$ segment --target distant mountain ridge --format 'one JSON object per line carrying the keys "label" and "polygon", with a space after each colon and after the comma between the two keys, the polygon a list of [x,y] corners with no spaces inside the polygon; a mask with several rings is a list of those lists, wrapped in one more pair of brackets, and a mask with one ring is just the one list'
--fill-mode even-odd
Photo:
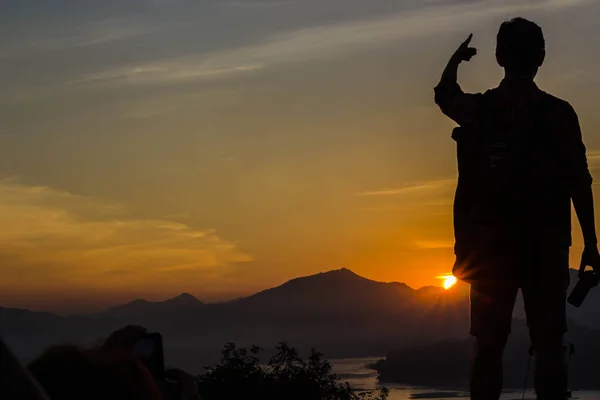
{"label": "distant mountain ridge", "polygon": [[82,343],[105,336],[118,327],[130,324],[139,324],[164,335],[166,352],[179,363],[185,359],[197,358],[209,353],[214,356],[225,342],[232,341],[242,345],[253,343],[267,347],[285,339],[300,349],[314,347],[330,355],[343,356],[382,354],[400,340],[409,343],[427,343],[440,337],[440,331],[447,335],[463,335],[468,317],[465,299],[442,289],[415,290],[403,283],[384,283],[364,278],[347,269],[340,269],[293,279],[281,285],[247,297],[220,303],[203,303],[190,294],[183,294],[169,300],[154,302],[140,299],[87,316],[63,317],[49,313],[41,314],[25,311],[26,318],[19,317],[10,309],[0,309],[0,334],[18,344],[20,350],[26,349],[28,354],[62,338]]}
{"label": "distant mountain ridge", "polygon": [[205,304],[189,293],[183,293],[175,297],[162,301],[153,302],[142,299],[137,299],[125,304],[115,306],[96,314],[98,316],[102,316],[124,318],[135,317],[140,315],[156,313],[168,313],[183,308],[190,308],[199,307]]}
{"label": "distant mountain ridge", "polygon": [[365,278],[346,268],[341,268],[302,277],[294,278],[278,286],[260,291],[252,295],[214,303],[204,303],[192,294],[185,292],[162,301],[151,301],[141,298],[136,299],[126,303],[113,306],[101,311],[90,314],[80,314],[76,316],[113,317],[126,317],[153,312],[165,312],[190,307],[209,306],[218,304],[241,303],[249,303],[263,301],[270,301],[272,297],[281,296],[303,300],[308,302],[312,299],[308,292],[320,296],[322,301],[324,297],[329,297],[337,291],[344,296],[344,291],[350,288],[357,289],[359,294],[363,290],[375,290],[385,288],[389,295],[395,296],[404,294],[427,296],[441,296],[447,291],[440,286],[426,286],[415,290],[403,282],[381,282]]}
{"label": "distant mountain ridge", "polygon": [[351,307],[355,309],[382,308],[395,308],[402,307],[416,300],[416,291],[403,283],[386,283],[374,281],[360,276],[348,269],[342,268],[305,277],[295,278],[279,286],[265,290],[248,297],[236,300],[236,304],[246,306],[264,306],[274,311],[279,310],[287,312],[291,310],[300,310],[320,313],[334,311],[339,312]]}
{"label": "distant mountain ridge", "polygon": [[[49,344],[60,342],[87,343],[107,335],[116,328],[131,324],[139,324],[163,334],[167,360],[173,360],[172,364],[195,368],[204,360],[214,360],[223,344],[230,341],[241,345],[254,344],[269,347],[284,339],[300,349],[316,348],[331,357],[369,356],[383,354],[390,349],[404,346],[425,345],[441,340],[464,339],[468,334],[468,286],[459,283],[448,291],[437,287],[427,287],[416,290],[403,283],[384,283],[364,278],[347,269],[338,269],[292,280],[250,296],[222,303],[203,303],[192,295],[185,293],[171,299],[155,302],[140,299],[88,316],[64,317],[49,313],[36,313],[31,311],[0,308],[0,332],[15,348],[16,352],[27,358]],[[570,310],[592,327],[598,312],[594,305],[600,304],[600,290],[593,291],[582,309]]]}

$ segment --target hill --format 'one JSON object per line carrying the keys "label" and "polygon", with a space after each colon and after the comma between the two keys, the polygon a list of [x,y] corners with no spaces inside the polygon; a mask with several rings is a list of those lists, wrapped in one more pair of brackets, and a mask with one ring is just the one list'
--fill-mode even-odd
{"label": "hill", "polygon": [[[427,345],[444,340],[464,340],[468,335],[468,286],[460,283],[448,291],[435,287],[428,287],[415,290],[403,283],[383,283],[364,278],[347,269],[340,269],[291,280],[279,286],[230,302],[207,304],[186,293],[161,302],[152,302],[140,299],[90,316],[63,317],[54,314],[4,308],[0,308],[0,332],[17,353],[25,357],[39,353],[44,346],[59,342],[87,343],[107,335],[113,330],[124,325],[139,324],[164,335],[167,362],[197,371],[208,362],[217,361],[223,343],[233,342],[243,345],[256,344],[267,348],[284,339],[304,351],[313,347],[325,352],[327,357],[345,357],[381,355],[393,348]],[[579,325],[597,328],[599,320],[600,289],[592,291],[581,309],[569,308],[570,317]],[[522,306],[517,306],[515,312],[516,318],[523,317]]]}
{"label": "hill", "polygon": [[409,345],[423,344],[449,337],[464,337],[468,320],[467,299],[456,291],[428,290],[415,290],[402,283],[385,283],[368,280],[345,268],[291,280],[279,286],[248,297],[225,303],[203,304],[192,296],[184,295],[162,302],[134,301],[90,316],[64,317],[48,313],[36,313],[25,310],[0,309],[0,332],[9,343],[29,343],[27,354],[40,351],[46,345],[60,341],[84,342],[108,335],[113,328],[129,324],[141,324],[164,335],[167,362],[198,370],[204,362],[215,361],[223,344],[229,341],[244,345],[253,343],[267,347],[285,339],[303,351],[313,347],[325,352],[327,356],[357,356],[383,354],[399,342]]}
{"label": "hill", "polygon": [[27,310],[0,307],[0,334],[11,347],[16,354],[26,360],[32,358],[47,346],[52,344],[93,342],[104,334],[122,326],[122,321],[108,318],[99,319],[81,316],[75,316],[67,317],[45,312],[35,312]]}
{"label": "hill", "polygon": [[96,316],[121,318],[125,319],[130,318],[137,318],[144,315],[165,314],[173,312],[186,308],[196,308],[202,306],[202,302],[192,295],[187,293],[183,293],[173,298],[158,302],[153,302],[142,299],[137,299],[124,305],[120,305],[107,309]]}

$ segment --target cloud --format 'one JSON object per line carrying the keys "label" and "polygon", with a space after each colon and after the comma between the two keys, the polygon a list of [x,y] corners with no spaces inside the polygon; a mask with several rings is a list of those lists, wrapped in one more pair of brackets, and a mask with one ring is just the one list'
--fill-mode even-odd
{"label": "cloud", "polygon": [[186,288],[197,274],[212,273],[230,264],[252,261],[252,257],[239,249],[236,244],[223,239],[212,229],[201,230],[166,219],[133,218],[122,205],[89,197],[76,195],[46,187],[28,186],[4,179],[0,184],[0,282],[6,285],[18,282],[20,286],[30,286],[43,287],[55,285],[59,282],[70,287],[106,287],[138,285]]}
{"label": "cloud", "polygon": [[265,65],[257,64],[233,65],[229,66],[209,58],[205,60],[178,60],[174,62],[154,63],[141,66],[128,67],[113,69],[96,74],[88,75],[74,80],[69,83],[73,85],[82,84],[90,84],[99,83],[104,84],[111,83],[123,83],[123,81],[130,84],[153,84],[170,83],[179,81],[200,80],[212,79],[230,75],[250,72],[262,69]]}
{"label": "cloud", "polygon": [[355,195],[359,196],[382,197],[387,196],[400,196],[414,194],[418,194],[452,188],[451,187],[456,184],[456,178],[449,178],[447,179],[434,180],[397,188],[390,188],[360,192]]}
{"label": "cloud", "polygon": [[382,18],[336,23],[325,26],[311,27],[273,35],[253,45],[194,56],[121,67],[78,78],[74,83],[111,83],[120,84],[124,82],[131,84],[164,84],[176,81],[205,80],[253,72],[276,65],[287,63],[298,63],[318,59],[336,57],[361,48],[402,39],[445,32],[464,24],[479,23],[482,19],[500,16],[508,16],[518,12],[541,10],[553,11],[586,3],[590,0],[543,0],[534,2],[489,0],[481,2],[448,6],[427,6],[415,11],[407,11]]}
{"label": "cloud", "polygon": [[135,37],[153,32],[157,28],[126,19],[116,18],[112,18],[104,20],[79,24],[61,29],[62,34],[47,34],[42,38],[37,35],[31,38],[9,43],[0,55],[0,59],[7,59],[33,55],[75,48],[79,48],[111,42]]}

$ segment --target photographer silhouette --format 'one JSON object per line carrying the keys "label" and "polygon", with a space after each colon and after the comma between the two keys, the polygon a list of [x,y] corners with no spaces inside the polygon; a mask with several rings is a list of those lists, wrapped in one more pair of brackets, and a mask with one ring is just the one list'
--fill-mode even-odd
{"label": "photographer silhouette", "polygon": [[461,44],[452,56],[435,91],[435,100],[443,112],[460,126],[452,133],[457,145],[459,176],[454,212],[456,261],[452,272],[458,278],[471,284],[471,334],[477,338],[471,378],[471,398],[475,400],[494,400],[499,398],[502,388],[502,356],[511,327],[512,313],[518,290],[522,289],[530,335],[536,355],[535,389],[540,400],[566,399],[567,376],[563,350],[563,336],[567,329],[566,312],[567,289],[569,285],[569,248],[571,244],[571,200],[574,205],[582,229],[585,245],[581,263],[598,269],[600,265],[594,219],[592,185],[577,115],[570,104],[539,89],[533,81],[545,58],[545,42],[541,27],[523,18],[516,18],[501,24],[497,36],[496,61],[505,70],[505,77],[497,88],[476,94],[464,94],[457,82],[458,65],[476,55],[476,49],[470,46],[472,34]]}

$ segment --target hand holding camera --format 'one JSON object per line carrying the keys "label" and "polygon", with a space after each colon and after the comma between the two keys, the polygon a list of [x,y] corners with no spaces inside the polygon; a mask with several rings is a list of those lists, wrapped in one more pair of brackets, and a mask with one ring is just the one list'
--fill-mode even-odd
{"label": "hand holding camera", "polygon": [[[600,255],[597,246],[586,246],[583,251],[578,277],[579,275],[579,280],[568,298],[568,302],[575,307],[580,307],[591,289],[600,283],[600,276],[598,275],[600,272]],[[585,270],[588,266],[592,267],[592,270]]]}

